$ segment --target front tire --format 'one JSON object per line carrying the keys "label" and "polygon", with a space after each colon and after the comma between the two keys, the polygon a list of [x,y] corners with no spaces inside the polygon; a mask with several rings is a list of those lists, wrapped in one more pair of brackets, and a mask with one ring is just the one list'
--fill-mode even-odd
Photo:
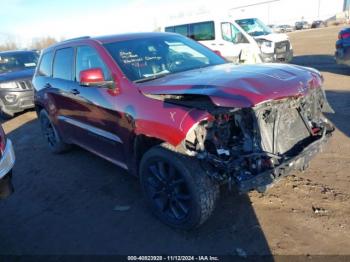
{"label": "front tire", "polygon": [[70,149],[70,145],[66,143],[64,143],[54,125],[50,119],[48,114],[44,109],[40,111],[39,118],[42,132],[45,138],[48,143],[50,149],[53,153],[58,154],[63,153],[69,150]]}
{"label": "front tire", "polygon": [[219,188],[218,184],[211,180],[200,165],[198,160],[179,153],[166,144],[151,148],[143,157],[140,166],[140,179],[145,197],[154,214],[163,222],[171,227],[188,230],[199,226],[205,222],[210,216],[214,210],[219,194]]}

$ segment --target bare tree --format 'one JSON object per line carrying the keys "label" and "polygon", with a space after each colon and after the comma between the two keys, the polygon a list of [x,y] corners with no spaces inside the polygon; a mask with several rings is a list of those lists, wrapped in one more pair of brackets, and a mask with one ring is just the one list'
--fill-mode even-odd
{"label": "bare tree", "polygon": [[13,41],[8,41],[3,44],[0,44],[0,51],[15,50],[19,48],[17,44]]}
{"label": "bare tree", "polygon": [[38,38],[34,38],[30,47],[32,49],[42,50],[43,49],[58,42],[55,38],[48,36],[46,37]]}

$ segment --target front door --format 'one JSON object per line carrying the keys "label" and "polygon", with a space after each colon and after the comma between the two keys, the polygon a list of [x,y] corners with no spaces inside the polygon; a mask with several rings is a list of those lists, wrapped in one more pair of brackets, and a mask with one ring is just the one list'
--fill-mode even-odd
{"label": "front door", "polygon": [[119,128],[120,115],[115,106],[116,98],[110,93],[110,87],[102,86],[84,86],[80,85],[79,76],[80,72],[87,69],[95,68],[99,68],[103,71],[105,80],[112,80],[111,75],[107,67],[94,47],[86,45],[76,47],[75,73],[69,92],[75,104],[74,109],[60,119],[70,125],[75,129],[74,142],[83,147],[121,166],[126,167],[123,151],[123,142],[120,136],[120,126]]}

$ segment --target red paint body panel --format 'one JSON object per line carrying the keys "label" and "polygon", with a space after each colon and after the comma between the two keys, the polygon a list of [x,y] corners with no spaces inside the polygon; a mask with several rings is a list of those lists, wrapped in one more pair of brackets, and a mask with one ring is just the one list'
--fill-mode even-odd
{"label": "red paint body panel", "polygon": [[239,66],[231,64],[225,64],[201,69],[193,70],[181,73],[170,75],[160,79],[139,85],[140,91],[146,94],[173,94],[204,95],[209,96],[213,103],[218,106],[244,108],[251,107],[268,100],[274,100],[301,95],[306,93],[308,89],[314,87],[320,83],[316,78],[321,78],[304,68],[288,65],[275,65],[271,64],[250,66],[246,65]]}
{"label": "red paint body panel", "polygon": [[[124,163],[129,167],[133,164],[132,160],[135,138],[139,135],[155,138],[169,143],[175,146],[183,141],[187,133],[194,125],[203,120],[212,118],[211,114],[206,111],[164,102],[147,96],[159,94],[200,95],[208,96],[216,106],[236,108],[252,107],[265,101],[278,99],[305,94],[309,88],[319,87],[322,83],[321,76],[311,69],[288,65],[274,65],[238,66],[231,64],[226,64],[172,74],[159,79],[143,83],[136,84],[128,80],[103,46],[102,43],[146,37],[164,35],[159,33],[150,34],[132,34],[71,41],[59,44],[44,50],[43,54],[60,48],[87,45],[95,49],[108,68],[115,83],[115,89],[80,86],[78,82],[58,80],[51,77],[40,76],[36,73],[32,81],[36,89],[35,98],[36,106],[47,110],[53,121],[66,141],[76,140],[84,147],[109,159]],[[82,130],[59,120],[59,116],[64,116],[80,123],[86,124],[98,130],[119,137],[121,143],[114,146],[112,142],[103,147],[100,139],[91,135],[91,132],[82,133]],[[72,89],[78,90],[80,94],[72,94]],[[50,88],[46,88],[48,83],[52,84]]]}

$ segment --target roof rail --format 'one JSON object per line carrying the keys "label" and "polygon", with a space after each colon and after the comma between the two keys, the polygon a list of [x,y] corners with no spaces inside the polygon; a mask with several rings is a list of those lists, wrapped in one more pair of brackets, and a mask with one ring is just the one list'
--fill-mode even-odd
{"label": "roof rail", "polygon": [[61,41],[63,44],[63,42],[67,42],[77,40],[82,40],[92,38],[89,36],[81,36],[83,37],[79,37],[68,39]]}

